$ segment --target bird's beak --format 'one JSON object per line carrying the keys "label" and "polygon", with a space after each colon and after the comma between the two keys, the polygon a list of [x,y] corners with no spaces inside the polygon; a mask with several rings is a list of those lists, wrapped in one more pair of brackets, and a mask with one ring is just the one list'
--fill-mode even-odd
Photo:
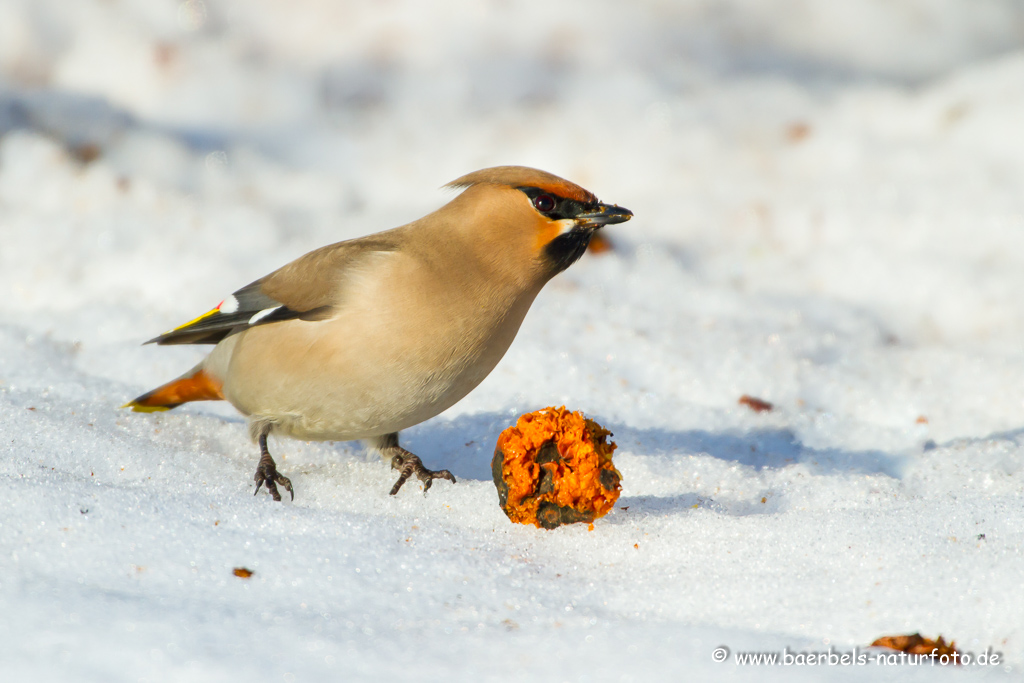
{"label": "bird's beak", "polygon": [[605,225],[620,223],[630,220],[633,214],[630,210],[616,205],[598,204],[595,210],[579,214],[575,218],[578,226],[583,227],[599,228]]}

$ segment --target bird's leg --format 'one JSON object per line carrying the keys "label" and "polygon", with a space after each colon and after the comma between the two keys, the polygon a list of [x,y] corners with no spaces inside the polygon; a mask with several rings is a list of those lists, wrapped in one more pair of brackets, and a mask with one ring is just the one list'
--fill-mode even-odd
{"label": "bird's leg", "polygon": [[276,484],[282,485],[291,495],[291,499],[294,500],[294,491],[290,480],[282,475],[277,471],[275,463],[269,452],[267,444],[267,432],[261,432],[258,439],[261,455],[254,478],[257,484],[254,495],[260,490],[261,486],[265,484],[274,501],[281,501],[281,497]]}
{"label": "bird's leg", "polygon": [[390,495],[396,495],[407,480],[414,474],[423,483],[424,493],[430,488],[434,479],[445,479],[455,483],[457,479],[447,470],[433,471],[425,468],[418,456],[399,446],[397,432],[384,435],[377,439],[375,445],[385,460],[390,460],[392,468],[399,470],[400,476],[390,491]]}

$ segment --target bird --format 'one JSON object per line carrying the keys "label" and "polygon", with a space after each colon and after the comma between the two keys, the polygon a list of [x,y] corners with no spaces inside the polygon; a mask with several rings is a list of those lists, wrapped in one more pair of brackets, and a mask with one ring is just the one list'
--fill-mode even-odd
{"label": "bird", "polygon": [[318,248],[234,292],[209,312],[146,342],[160,345],[191,344],[215,345],[205,358],[181,376],[122,405],[140,413],[167,410],[191,401],[226,400],[247,418],[249,435],[259,448],[255,496],[264,485],[274,501],[281,501],[279,484],[294,498],[293,483],[279,472],[267,445],[269,435],[321,441],[360,441],[378,452],[400,475],[389,494],[395,495],[413,474],[427,491],[435,479],[456,480],[448,470],[428,470],[418,456],[399,446],[399,432],[434,417],[461,400],[489,374],[509,348],[536,296],[548,281],[580,259],[597,229],[632,219],[631,210],[599,201],[593,193],[552,173],[521,166],[499,166],[471,172],[444,186],[461,192],[438,210],[403,226]]}

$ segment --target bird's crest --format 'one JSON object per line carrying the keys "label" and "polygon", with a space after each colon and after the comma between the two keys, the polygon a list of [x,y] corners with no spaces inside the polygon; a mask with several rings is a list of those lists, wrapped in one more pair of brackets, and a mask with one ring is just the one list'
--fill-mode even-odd
{"label": "bird's crest", "polygon": [[476,171],[461,177],[447,184],[449,188],[467,188],[480,184],[498,185],[516,188],[530,187],[540,189],[564,198],[570,199],[586,204],[597,202],[596,196],[578,185],[559,177],[541,170],[519,166],[499,166]]}

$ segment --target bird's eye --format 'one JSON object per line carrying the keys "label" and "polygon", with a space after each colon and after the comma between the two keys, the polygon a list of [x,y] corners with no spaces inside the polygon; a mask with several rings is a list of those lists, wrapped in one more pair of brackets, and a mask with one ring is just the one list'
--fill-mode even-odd
{"label": "bird's eye", "polygon": [[541,213],[546,213],[551,211],[555,208],[556,202],[550,195],[542,194],[533,199],[533,206]]}

